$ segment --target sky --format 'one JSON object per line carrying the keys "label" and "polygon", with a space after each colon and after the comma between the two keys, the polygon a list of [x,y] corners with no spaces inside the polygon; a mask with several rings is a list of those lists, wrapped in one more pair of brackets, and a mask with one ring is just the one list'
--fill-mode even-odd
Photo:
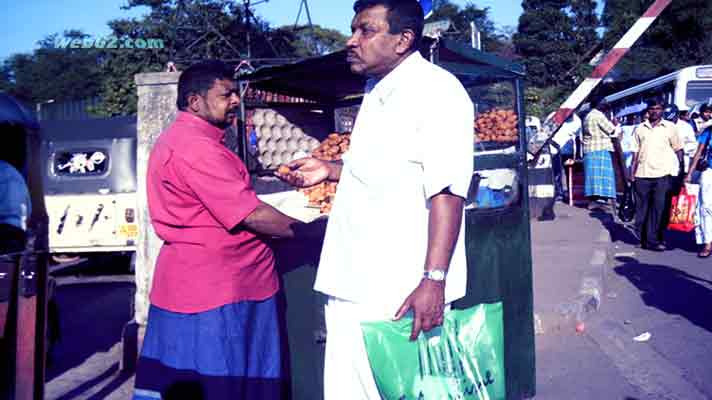
{"label": "sky", "polygon": [[[77,28],[95,37],[105,36],[110,33],[107,22],[113,19],[142,16],[146,12],[146,8],[135,8],[128,11],[120,8],[128,3],[125,0],[22,0],[0,0],[0,8],[3,14],[0,18],[0,61],[15,53],[29,53],[37,47],[36,43],[51,34]],[[308,0],[312,23],[348,33],[352,14],[353,0]],[[294,24],[300,7],[301,0],[270,0],[253,6],[254,13],[274,26]],[[499,26],[516,26],[521,10],[521,0],[453,0],[453,3],[463,6],[471,2],[481,8],[489,7],[492,20]],[[306,23],[306,16],[303,11],[299,23]]]}

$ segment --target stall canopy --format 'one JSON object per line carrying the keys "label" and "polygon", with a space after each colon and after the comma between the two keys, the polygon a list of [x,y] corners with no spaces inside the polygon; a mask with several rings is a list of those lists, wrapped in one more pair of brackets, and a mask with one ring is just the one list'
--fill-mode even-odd
{"label": "stall canopy", "polygon": [[20,102],[13,97],[5,93],[0,93],[0,124],[18,125],[30,129],[38,129],[39,125],[33,114]]}
{"label": "stall canopy", "polygon": [[[240,77],[241,81],[249,81],[252,88],[282,94],[302,97],[319,102],[334,103],[358,97],[363,93],[366,79],[351,72],[346,61],[346,49],[324,56],[307,59],[293,63],[261,68],[251,74]],[[469,82],[497,81],[524,77],[524,68],[507,60],[470,48],[462,44],[446,39],[435,40],[424,37],[420,52],[429,59],[432,51],[434,61],[454,74],[467,86]]]}

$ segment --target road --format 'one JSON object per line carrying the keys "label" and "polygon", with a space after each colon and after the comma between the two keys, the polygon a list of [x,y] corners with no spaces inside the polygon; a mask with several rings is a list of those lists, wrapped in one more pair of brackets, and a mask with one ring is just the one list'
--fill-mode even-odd
{"label": "road", "polygon": [[132,302],[135,288],[133,275],[127,273],[125,259],[101,259],[84,263],[53,274],[57,282],[55,298],[58,312],[59,339],[52,347],[48,357],[46,399],[80,399],[129,398],[126,388],[122,388],[130,378],[119,373],[119,362],[121,358],[121,337],[123,328],[133,315]]}
{"label": "road", "polygon": [[[613,238],[612,261],[606,275],[604,296],[601,309],[586,323],[582,334],[576,334],[573,330],[550,333],[537,338],[537,357],[538,399],[619,399],[623,400],[662,399],[712,399],[712,288],[712,259],[697,259],[693,234],[674,233],[668,232],[667,241],[671,250],[664,252],[654,252],[640,249],[631,233],[620,226],[604,221]],[[651,339],[638,343],[633,338],[648,332]]]}

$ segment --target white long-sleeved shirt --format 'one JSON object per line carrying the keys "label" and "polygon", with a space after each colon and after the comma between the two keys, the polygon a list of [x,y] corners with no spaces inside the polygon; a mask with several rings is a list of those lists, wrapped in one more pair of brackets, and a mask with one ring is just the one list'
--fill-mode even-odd
{"label": "white long-sleeved shirt", "polygon": [[[329,220],[314,289],[337,298],[365,305],[376,305],[392,315],[422,280],[428,244],[428,228],[431,197],[448,188],[451,193],[466,198],[473,171],[473,134],[474,108],[467,92],[452,74],[424,59],[416,52],[407,58],[379,82],[369,82],[352,134],[350,148],[344,156],[339,188]],[[445,302],[449,303],[465,295],[467,277],[464,241],[465,237],[464,225],[461,220],[458,238],[452,255],[445,287]]]}

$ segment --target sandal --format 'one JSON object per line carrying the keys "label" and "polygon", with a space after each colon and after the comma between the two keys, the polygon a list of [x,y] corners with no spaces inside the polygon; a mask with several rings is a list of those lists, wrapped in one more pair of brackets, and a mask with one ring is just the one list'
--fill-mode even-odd
{"label": "sandal", "polygon": [[711,247],[705,246],[698,254],[697,256],[700,258],[706,258],[712,255],[712,249]]}

